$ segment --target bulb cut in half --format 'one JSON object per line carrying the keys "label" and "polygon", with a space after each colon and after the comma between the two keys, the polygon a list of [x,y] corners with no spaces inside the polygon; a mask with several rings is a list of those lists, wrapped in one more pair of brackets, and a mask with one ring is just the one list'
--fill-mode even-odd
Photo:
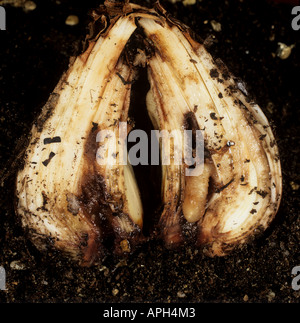
{"label": "bulb cut in half", "polygon": [[[257,233],[266,229],[278,211],[281,197],[281,169],[277,146],[269,123],[259,106],[250,100],[243,84],[235,79],[222,62],[213,60],[203,44],[196,41],[188,27],[170,16],[157,2],[153,10],[126,2],[105,1],[105,5],[93,11],[93,20],[85,51],[76,58],[71,59],[69,69],[64,73],[32,128],[30,142],[25,153],[24,166],[18,172],[16,186],[16,210],[33,243],[42,251],[52,246],[86,267],[101,260],[107,248],[111,248],[118,253],[130,252],[134,246],[144,241],[142,233],[144,219],[142,201],[133,168],[127,157],[126,139],[131,127],[129,114],[132,85],[138,78],[138,67],[147,69],[149,91],[145,99],[144,113],[149,115],[154,129],[174,135],[167,140],[169,147],[167,153],[160,144],[161,160],[170,159],[168,164],[162,163],[162,180],[161,184],[162,208],[159,223],[161,235],[169,248],[187,242],[204,247],[211,256],[227,254],[235,247],[245,243]],[[196,172],[194,166],[188,163],[184,156],[175,153],[187,150],[184,139],[186,131],[201,139],[203,154]],[[193,143],[189,147],[194,158],[198,151]]]}

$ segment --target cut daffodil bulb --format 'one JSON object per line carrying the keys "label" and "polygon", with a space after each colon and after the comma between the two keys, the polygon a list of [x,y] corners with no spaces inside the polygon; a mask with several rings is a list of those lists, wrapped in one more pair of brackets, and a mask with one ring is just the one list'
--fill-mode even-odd
{"label": "cut daffodil bulb", "polygon": [[[90,265],[100,260],[107,247],[119,252],[128,252],[135,245],[142,241],[143,209],[139,190],[133,168],[128,161],[126,144],[128,119],[130,99],[139,68],[146,68],[150,88],[145,100],[144,113],[149,115],[155,129],[166,139],[160,148],[162,164],[162,211],[159,223],[163,239],[169,247],[186,242],[206,247],[209,255],[225,255],[233,248],[246,242],[258,232],[266,229],[278,211],[281,195],[281,169],[277,146],[269,123],[259,106],[250,100],[242,83],[236,80],[219,60],[214,61],[203,45],[194,40],[188,27],[169,16],[158,2],[152,10],[125,2],[106,1],[104,5],[93,12],[92,34],[89,38],[88,46],[84,53],[71,61],[68,71],[64,73],[31,131],[31,139],[26,151],[24,166],[18,173],[16,190],[17,200],[16,209],[33,243],[40,249],[46,249],[49,245],[60,250],[83,265]],[[187,149],[184,139],[186,130],[193,134],[193,139],[202,138],[203,155],[196,171],[181,153]],[[195,158],[197,150],[192,142],[189,148]]]}
{"label": "cut daffodil bulb", "polygon": [[195,238],[199,245],[205,245],[210,255],[224,255],[234,247],[246,241],[257,232],[265,229],[278,211],[281,195],[281,170],[277,147],[268,121],[259,106],[249,100],[242,84],[235,80],[222,63],[214,61],[203,45],[193,40],[187,27],[170,18],[158,4],[157,9],[165,18],[164,23],[147,18],[143,18],[139,21],[153,49],[153,54],[149,59],[149,75],[152,99],[148,101],[149,115],[155,115],[160,129],[173,128],[184,128],[187,117],[192,119],[193,130],[201,129],[204,138],[205,156],[202,174],[195,176],[187,176],[183,179],[183,172],[170,166],[167,175],[163,177],[164,197],[164,210],[160,220],[165,239],[168,245],[176,244],[191,236]]}
{"label": "cut daffodil bulb", "polygon": [[[17,180],[17,210],[34,243],[41,249],[47,246],[47,242],[87,266],[103,256],[103,242],[112,232],[116,237],[116,248],[122,240],[130,240],[140,234],[143,222],[141,201],[133,173],[129,165],[112,162],[118,157],[123,158],[126,135],[120,138],[119,123],[127,121],[133,69],[125,60],[124,48],[128,40],[136,28],[134,21],[122,16],[113,24],[95,41],[91,41],[87,50],[74,61],[61,79],[43,110],[42,115],[32,129],[32,138],[27,149],[24,168],[19,172]],[[108,135],[106,139],[99,136],[101,130],[107,131]],[[105,159],[106,163],[100,163],[101,159]]]}

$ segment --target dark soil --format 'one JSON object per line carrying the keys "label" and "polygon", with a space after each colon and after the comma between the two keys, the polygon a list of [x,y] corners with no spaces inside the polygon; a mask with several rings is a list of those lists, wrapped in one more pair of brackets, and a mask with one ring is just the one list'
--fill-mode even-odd
{"label": "dark soil", "polygon": [[[283,172],[283,196],[280,210],[268,230],[259,238],[228,256],[220,258],[210,258],[188,245],[176,251],[166,250],[160,241],[153,240],[146,243],[133,254],[125,258],[106,257],[101,265],[90,268],[80,268],[54,254],[41,255],[26,238],[13,209],[14,193],[14,161],[22,147],[22,138],[26,137],[33,121],[61,76],[68,66],[69,57],[78,53],[86,33],[87,13],[89,9],[98,6],[100,1],[74,1],[35,0],[37,7],[34,11],[26,12],[20,7],[5,5],[7,16],[7,31],[0,31],[0,149],[1,153],[0,168],[6,177],[1,181],[0,204],[0,265],[5,268],[7,276],[6,291],[0,291],[0,302],[188,302],[300,302],[300,292],[292,289],[292,268],[300,263],[299,171],[300,71],[300,31],[294,31],[291,26],[291,4],[268,2],[262,0],[198,1],[196,5],[184,7],[181,3],[172,4],[167,1],[161,1],[171,14],[190,26],[204,40],[210,35],[214,36],[210,50],[214,56],[221,58],[233,73],[245,81],[248,89],[272,123],[279,146]],[[288,58],[284,60],[275,55],[279,42],[296,45]],[[75,26],[67,26],[64,21],[69,14],[79,15],[80,23]],[[221,23],[222,29],[219,33],[212,29],[211,19]],[[149,5],[150,1],[139,1],[139,3]]]}

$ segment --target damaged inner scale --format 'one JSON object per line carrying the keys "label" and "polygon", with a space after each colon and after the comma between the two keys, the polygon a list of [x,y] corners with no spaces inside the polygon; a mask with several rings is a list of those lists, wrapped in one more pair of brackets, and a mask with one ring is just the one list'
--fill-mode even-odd
{"label": "damaged inner scale", "polygon": [[[281,171],[276,142],[267,119],[259,107],[249,99],[243,84],[234,78],[221,61],[213,59],[204,46],[195,40],[189,28],[170,16],[158,3],[151,9],[128,3],[107,3],[93,12],[93,21],[84,53],[70,61],[69,69],[64,73],[32,128],[30,141],[25,154],[23,169],[19,170],[16,185],[16,211],[34,244],[41,251],[53,246],[85,267],[100,261],[108,250],[120,254],[129,252],[154,234],[164,239],[166,247],[175,247],[185,242],[204,247],[210,255],[224,255],[267,228],[277,212],[281,196]],[[170,132],[177,130],[175,139],[170,141],[169,164],[132,167],[129,162],[123,163],[113,162],[126,159],[126,139],[131,130],[138,127],[148,132],[152,129]],[[186,177],[187,164],[174,162],[176,148],[184,150],[182,138],[184,130],[201,131],[204,141],[204,156],[201,175]],[[109,130],[109,135],[99,138],[101,130]]]}

